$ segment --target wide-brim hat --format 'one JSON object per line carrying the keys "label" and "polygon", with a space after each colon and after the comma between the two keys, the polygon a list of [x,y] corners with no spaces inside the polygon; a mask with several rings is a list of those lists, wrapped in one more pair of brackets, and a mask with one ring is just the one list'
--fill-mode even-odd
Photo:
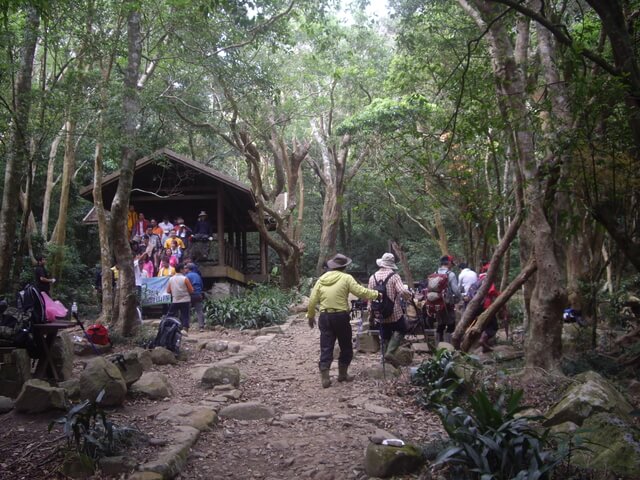
{"label": "wide-brim hat", "polygon": [[337,254],[326,262],[329,269],[338,269],[343,268],[349,265],[353,260],[341,254]]}
{"label": "wide-brim hat", "polygon": [[399,269],[398,268],[395,262],[395,258],[393,254],[391,253],[384,253],[381,258],[377,259],[376,262],[377,265],[382,268],[389,268],[395,270]]}
{"label": "wide-brim hat", "polygon": [[204,211],[202,211],[198,214],[198,218],[203,216],[207,216],[209,215],[205,212],[207,211],[202,210]]}

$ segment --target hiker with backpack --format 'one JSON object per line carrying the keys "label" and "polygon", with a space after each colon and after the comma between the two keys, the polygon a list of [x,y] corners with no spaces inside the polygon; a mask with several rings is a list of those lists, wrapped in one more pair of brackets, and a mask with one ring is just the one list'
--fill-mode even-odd
{"label": "hiker with backpack", "polygon": [[455,321],[456,317],[455,308],[455,304],[460,300],[460,295],[457,277],[455,273],[451,270],[454,266],[453,257],[446,255],[440,258],[440,266],[437,271],[431,274],[427,278],[427,285],[423,291],[423,295],[425,299],[425,308],[428,316],[435,319],[437,323],[436,334],[436,342],[451,342],[451,336],[455,328]]}
{"label": "hiker with backpack", "polygon": [[[499,328],[498,318],[504,327],[508,338],[508,311],[505,306],[495,315],[491,317],[487,323],[483,326],[479,343],[484,353],[490,352],[493,350],[491,345],[496,335]],[[477,313],[476,318],[489,308],[501,292],[496,288],[495,284],[492,283],[481,304]],[[476,294],[484,282],[490,265],[486,262],[483,266],[476,282],[468,290],[467,295],[470,301]]]}
{"label": "hiker with backpack", "polygon": [[337,339],[340,349],[338,364],[339,374],[337,380],[342,383],[352,381],[353,377],[348,375],[348,368],[353,357],[352,333],[350,319],[349,293],[359,298],[370,299],[378,298],[378,292],[361,286],[353,277],[344,271],[353,260],[341,254],[337,254],[327,262],[328,271],[321,275],[315,284],[310,295],[307,316],[309,327],[313,328],[315,324],[315,315],[316,307],[321,311],[318,320],[318,327],[320,331],[320,354],[319,367],[322,387],[327,388],[331,385],[331,381],[329,372],[333,357],[334,346]]}
{"label": "hiker with backpack", "polygon": [[402,297],[406,300],[410,299],[412,294],[405,286],[400,276],[396,273],[397,267],[393,253],[384,253],[381,258],[377,259],[376,264],[380,267],[369,279],[368,288],[381,291],[381,299],[377,301],[372,301],[370,305],[371,314],[379,325],[381,342],[387,347],[383,354],[384,360],[397,367],[398,361],[394,355],[404,338],[406,332],[401,301]]}

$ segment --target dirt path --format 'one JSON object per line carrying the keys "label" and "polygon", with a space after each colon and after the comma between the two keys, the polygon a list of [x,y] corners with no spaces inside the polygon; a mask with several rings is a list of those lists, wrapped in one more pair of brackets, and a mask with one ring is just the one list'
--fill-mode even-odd
{"label": "dirt path", "polygon": [[276,409],[275,419],[247,421],[222,419],[216,428],[203,433],[191,453],[187,465],[181,474],[181,478],[282,479],[313,478],[326,480],[330,479],[367,478],[363,468],[364,452],[370,436],[380,429],[411,442],[421,443],[441,433],[440,421],[434,415],[419,408],[409,390],[406,369],[398,380],[374,380],[365,377],[364,370],[380,363],[380,354],[356,354],[350,370],[357,377],[353,383],[336,382],[337,368],[335,359],[332,371],[332,387],[321,389],[317,365],[319,350],[319,330],[310,330],[303,318],[293,322],[286,330],[237,365],[245,379],[241,386],[243,393],[241,401],[255,401]]}

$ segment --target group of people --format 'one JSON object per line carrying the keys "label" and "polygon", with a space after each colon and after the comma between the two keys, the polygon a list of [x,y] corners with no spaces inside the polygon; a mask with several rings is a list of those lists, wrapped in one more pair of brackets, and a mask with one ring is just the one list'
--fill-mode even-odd
{"label": "group of people", "polygon": [[175,274],[175,268],[177,264],[184,261],[185,251],[192,242],[201,241],[207,241],[212,239],[212,226],[205,211],[199,212],[196,222],[192,228],[188,227],[182,217],[177,216],[172,223],[166,215],[159,224],[154,217],[147,221],[144,214],[135,212],[135,208],[132,204],[129,208],[127,224],[132,251],[138,258],[141,264],[145,266],[140,272],[143,278],[148,278],[156,276],[169,276]]}
{"label": "group of people", "polygon": [[[418,299],[421,306],[436,324],[436,341],[450,341],[455,327],[457,310],[463,311],[485,278],[489,265],[484,261],[479,276],[465,264],[461,264],[460,276],[454,272],[454,259],[448,255],[441,257],[438,269],[427,277],[426,281],[421,283],[417,293],[408,288],[397,273],[398,268],[393,253],[384,253],[376,262],[378,270],[371,275],[366,289],[344,270],[353,260],[339,253],[326,262],[327,271],[318,279],[311,292],[307,314],[309,326],[314,328],[316,311],[321,311],[317,322],[320,332],[320,355],[319,366],[322,388],[331,386],[329,371],[333,358],[333,353],[336,339],[341,350],[338,360],[338,382],[350,381],[354,378],[347,373],[353,356],[352,335],[348,298],[350,294],[369,301],[369,310],[373,316],[371,309],[373,301],[380,302],[385,295],[393,302],[393,309],[385,316],[377,319],[384,359],[397,365],[395,354],[408,330],[408,324],[405,318],[405,305]],[[490,340],[497,332],[497,319],[492,319],[482,333],[480,343],[484,350],[490,350]],[[481,306],[486,309],[500,293],[492,284]]]}

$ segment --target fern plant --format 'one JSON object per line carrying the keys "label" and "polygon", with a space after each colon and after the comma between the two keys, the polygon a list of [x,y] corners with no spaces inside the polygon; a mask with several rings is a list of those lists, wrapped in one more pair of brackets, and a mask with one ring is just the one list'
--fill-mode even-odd
{"label": "fern plant", "polygon": [[545,479],[562,459],[562,455],[555,452],[550,448],[550,437],[549,430],[538,431],[532,424],[540,418],[515,415],[526,408],[520,405],[522,390],[500,394],[496,401],[492,401],[483,389],[469,397],[470,412],[458,407],[451,409],[441,404],[438,412],[446,431],[453,442],[453,446],[441,452],[436,460],[436,464],[450,463],[464,478],[487,480],[504,480],[508,479],[529,480]]}
{"label": "fern plant", "polygon": [[455,394],[459,391],[464,382],[463,379],[458,378],[454,371],[455,361],[453,353],[445,349],[438,349],[432,358],[425,360],[418,368],[412,380],[414,384],[423,387],[418,400],[425,408],[436,407],[442,404],[450,404],[454,399]]}

